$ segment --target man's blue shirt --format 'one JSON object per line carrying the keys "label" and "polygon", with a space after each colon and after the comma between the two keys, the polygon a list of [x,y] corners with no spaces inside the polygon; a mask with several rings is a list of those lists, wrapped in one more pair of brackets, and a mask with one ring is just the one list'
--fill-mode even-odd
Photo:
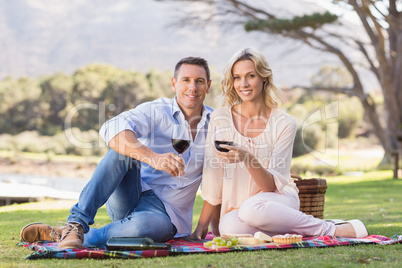
{"label": "man's blue shirt", "polygon": [[192,228],[192,217],[194,200],[201,180],[203,167],[205,140],[207,135],[210,113],[214,110],[204,104],[202,112],[201,119],[197,127],[197,133],[194,141],[190,134],[190,127],[175,99],[162,98],[151,102],[147,102],[139,105],[133,109],[122,113],[105,123],[100,130],[100,135],[107,144],[119,133],[125,130],[133,131],[136,136],[141,143],[157,153],[167,153],[171,152],[177,154],[172,145],[171,141],[173,130],[173,125],[178,124],[182,126],[182,131],[183,137],[191,141],[191,145],[182,155],[187,167],[185,171],[187,173],[182,180],[183,187],[177,187],[177,178],[173,177],[168,173],[164,171],[156,170],[149,165],[144,163],[141,164],[142,191],[152,189],[165,205],[167,212],[178,231],[176,236],[182,236],[191,234]]}

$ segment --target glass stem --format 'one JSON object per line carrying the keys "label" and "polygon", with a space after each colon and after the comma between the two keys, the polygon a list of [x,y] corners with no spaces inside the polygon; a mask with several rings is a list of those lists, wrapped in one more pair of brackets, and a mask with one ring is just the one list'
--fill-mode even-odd
{"label": "glass stem", "polygon": [[[181,174],[179,170],[178,180],[178,184],[180,184],[181,180]],[[180,154],[179,155],[182,159],[182,154]]]}

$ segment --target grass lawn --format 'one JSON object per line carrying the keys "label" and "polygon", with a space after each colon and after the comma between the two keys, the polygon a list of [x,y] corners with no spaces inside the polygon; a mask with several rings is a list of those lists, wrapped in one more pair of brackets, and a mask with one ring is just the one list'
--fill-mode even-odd
{"label": "grass lawn", "polygon": [[[325,248],[274,250],[247,252],[237,252],[217,254],[198,254],[148,259],[123,260],[119,259],[99,260],[88,259],[80,260],[65,260],[57,259],[35,260],[27,260],[23,258],[31,252],[27,249],[15,245],[19,242],[19,232],[25,224],[38,221],[53,224],[59,221],[65,221],[68,214],[68,208],[41,210],[45,207],[44,203],[38,203],[34,205],[14,205],[7,207],[0,207],[0,267],[104,267],[226,267],[266,267],[270,266],[283,267],[352,267],[370,263],[376,267],[400,267],[402,260],[402,244],[384,246],[376,245],[366,245]],[[340,176],[327,178],[328,185],[325,208],[325,218],[350,219],[357,218],[362,220],[366,225],[370,234],[377,234],[390,237],[396,234],[402,234],[402,180],[392,180],[392,171],[378,171],[374,172],[367,172],[363,177]],[[104,208],[100,208],[94,227],[99,227],[109,222],[108,216]],[[197,222],[202,205],[202,199],[198,196],[196,200],[193,223]]]}

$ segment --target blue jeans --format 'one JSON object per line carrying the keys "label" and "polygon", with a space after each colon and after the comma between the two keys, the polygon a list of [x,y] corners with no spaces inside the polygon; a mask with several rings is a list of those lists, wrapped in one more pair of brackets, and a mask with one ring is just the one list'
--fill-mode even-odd
{"label": "blue jeans", "polygon": [[[126,156],[119,154],[111,149],[101,161],[97,167],[91,179],[81,192],[78,203],[71,208],[67,221],[82,224],[85,234],[83,243],[95,245],[105,245],[107,240],[111,237],[149,237],[158,242],[163,242],[172,239],[177,232],[176,227],[172,224],[170,219],[161,200],[150,190],[142,192],[140,172],[140,162]],[[89,228],[94,222],[94,218],[99,208],[105,204],[109,215],[113,222],[99,229]]]}

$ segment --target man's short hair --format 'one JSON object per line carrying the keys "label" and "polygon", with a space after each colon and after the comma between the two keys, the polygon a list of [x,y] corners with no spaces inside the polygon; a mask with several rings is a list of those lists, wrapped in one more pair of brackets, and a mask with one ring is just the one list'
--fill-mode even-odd
{"label": "man's short hair", "polygon": [[205,69],[207,77],[207,82],[210,81],[210,72],[208,64],[208,62],[204,59],[200,57],[187,57],[182,59],[175,65],[174,76],[176,80],[177,78],[180,67],[184,64],[197,65],[202,67]]}

